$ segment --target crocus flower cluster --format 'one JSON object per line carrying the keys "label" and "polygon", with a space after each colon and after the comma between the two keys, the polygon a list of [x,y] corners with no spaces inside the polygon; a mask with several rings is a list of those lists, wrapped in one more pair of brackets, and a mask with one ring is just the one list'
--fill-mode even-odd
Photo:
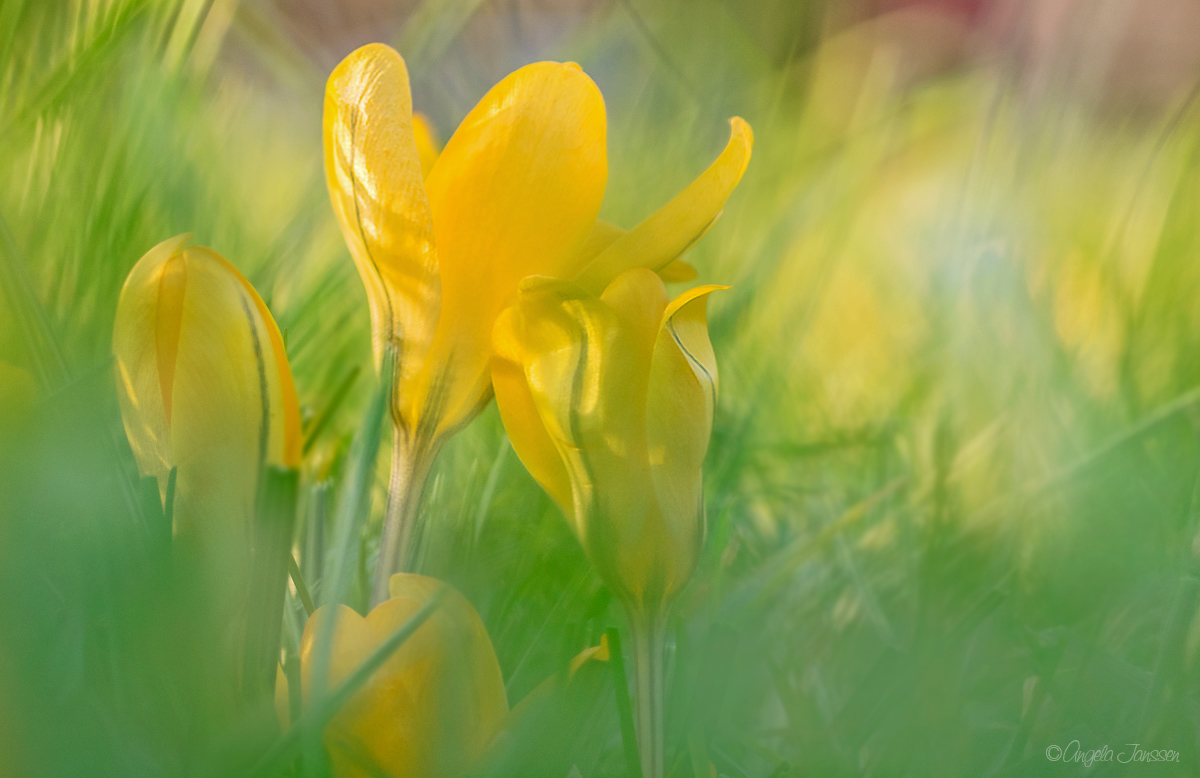
{"label": "crocus flower cluster", "polygon": [[[352,52],[328,78],[324,119],[325,167],[333,208],[366,289],[377,365],[392,364],[389,405],[395,433],[391,481],[370,612],[365,618],[343,605],[326,605],[309,617],[301,644],[301,710],[308,710],[316,672],[321,689],[345,680],[443,585],[411,572],[411,536],[426,476],[441,446],[494,398],[520,460],[561,509],[597,572],[626,607],[632,637],[639,747],[645,778],[660,778],[663,768],[663,637],[671,604],[693,575],[704,539],[702,472],[717,397],[717,366],[706,323],[706,300],[719,286],[699,286],[671,298],[664,283],[692,280],[697,273],[679,259],[715,222],[748,165],[754,137],[747,123],[734,117],[729,142],[714,162],[677,196],[628,232],[597,218],[607,185],[606,114],[601,92],[577,64],[544,62],[522,67],[488,91],[440,150],[429,120],[414,112],[406,64],[398,52],[377,43]],[[300,466],[299,406],[279,331],[261,298],[228,261],[180,236],[156,246],[133,268],[122,293],[113,342],[124,423],[142,475],[157,477],[165,497],[172,470],[178,473],[174,531],[216,554],[235,553],[239,529],[251,526],[264,466]],[[460,593],[448,591],[436,610],[331,721],[324,734],[336,775],[451,776],[468,769],[502,727],[509,709],[498,662],[480,617]],[[282,669],[275,684],[280,717],[285,729],[295,708]]]}

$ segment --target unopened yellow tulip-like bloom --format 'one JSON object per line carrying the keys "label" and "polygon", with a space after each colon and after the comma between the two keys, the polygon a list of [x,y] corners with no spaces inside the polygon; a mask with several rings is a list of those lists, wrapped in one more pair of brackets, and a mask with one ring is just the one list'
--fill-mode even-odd
{"label": "unopened yellow tulip-like bloom", "polygon": [[443,440],[474,417],[491,398],[489,367],[492,326],[525,277],[536,275],[576,281],[597,293],[619,273],[638,266],[661,272],[671,278],[687,277],[678,259],[711,225],[744,172],[752,147],[752,133],[744,120],[733,118],[731,140],[716,161],[677,197],[630,232],[596,221],[607,181],[605,104],[597,87],[577,65],[543,62],[523,67],[498,83],[468,115],[430,166],[432,145],[426,124],[414,120],[408,74],[402,57],[387,46],[375,43],[353,52],[331,73],[326,92],[324,130],[326,172],[333,205],[369,296],[376,361],[388,346],[397,350],[392,412],[396,430],[392,485],[376,576],[376,600],[384,593],[388,574],[405,565],[410,528],[430,462]]}
{"label": "unopened yellow tulip-like bloom", "polygon": [[155,476],[165,500],[172,468],[178,471],[172,505],[175,540],[171,552],[194,585],[205,594],[205,637],[212,639],[213,667],[227,668],[210,690],[219,705],[232,706],[256,692],[270,666],[258,667],[246,653],[266,627],[254,614],[253,564],[265,542],[255,517],[257,498],[268,465],[297,468],[301,454],[301,432],[298,402],[280,331],[258,293],[230,263],[209,248],[185,245],[189,236],[179,236],[153,247],[132,269],[120,294],[113,336],[119,398],[125,429],[142,476]]}
{"label": "unopened yellow tulip-like bloom", "polygon": [[493,381],[499,409],[515,452],[566,515],[597,571],[625,604],[633,634],[638,694],[639,743],[646,778],[662,775],[662,645],[668,606],[694,573],[704,536],[701,466],[708,446],[717,389],[717,368],[706,325],[706,298],[717,286],[698,287],[670,300],[661,279],[647,269],[631,269],[618,277],[597,297],[568,282],[532,278],[524,284],[517,302],[496,321]]}
{"label": "unopened yellow tulip-like bloom", "polygon": [[174,508],[175,532],[199,538],[250,531],[261,471],[265,464],[298,467],[302,448],[298,399],[279,329],[257,291],[226,259],[209,248],[186,245],[191,236],[183,235],[162,242],[144,255],[130,272],[120,294],[113,336],[118,392],[125,429],[142,476],[156,476],[165,497],[170,469],[178,468]]}
{"label": "unopened yellow tulip-like bloom", "polygon": [[[353,778],[386,774],[398,778],[450,778],[468,768],[483,752],[504,721],[509,709],[499,665],[484,625],[471,604],[458,592],[449,588],[435,611],[368,680],[326,727],[325,736],[336,778]],[[325,690],[330,691],[350,676],[384,642],[425,605],[445,583],[415,574],[397,574],[390,579],[390,598],[377,606],[364,618],[345,606],[323,606],[307,621],[301,644],[302,705],[311,705],[316,668],[320,666],[319,652],[327,650]],[[285,727],[289,725],[287,684],[281,672],[277,681],[276,709]]]}

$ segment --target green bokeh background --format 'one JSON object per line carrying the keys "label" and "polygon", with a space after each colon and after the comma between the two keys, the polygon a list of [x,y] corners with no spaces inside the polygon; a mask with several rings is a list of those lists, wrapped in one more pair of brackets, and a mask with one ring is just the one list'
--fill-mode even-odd
{"label": "green bokeh background", "polygon": [[[408,58],[416,103],[445,138],[483,91],[513,68],[540,58],[578,61],[606,94],[611,172],[602,216],[629,228],[687,184],[722,148],[732,114],[755,127],[754,160],[718,224],[689,255],[703,282],[731,284],[709,308],[722,389],[706,471],[708,538],[699,572],[679,603],[669,639],[668,772],[675,777],[1200,775],[1200,437],[1200,111],[1194,102],[1195,67],[1144,60],[1200,25],[1157,0],[1106,26],[1095,8],[1050,27],[1030,3],[855,3],[832,0],[289,2],[278,0],[0,0],[0,776],[237,775],[276,739],[270,712],[235,721],[205,700],[204,687],[225,670],[209,661],[203,594],[155,572],[135,474],[116,404],[108,342],[123,277],[149,247],[182,231],[227,256],[257,286],[283,331],[306,419],[318,416],[348,379],[351,388],[305,459],[295,551],[318,599],[331,565],[351,565],[350,604],[364,607],[386,493],[387,431],[361,526],[337,544],[348,475],[361,459],[374,383],[365,295],[334,220],[321,172],[320,115],[325,74],[357,44],[383,39]],[[443,450],[426,494],[418,569],[458,586],[486,622],[514,705],[623,618],[555,508],[514,457],[493,406]],[[504,775],[619,776],[626,770],[610,680],[579,689],[578,711],[528,733],[525,760]],[[1174,749],[1178,763],[1051,762],[1046,749],[1079,740],[1081,750]],[[289,591],[283,643],[293,653],[304,613]],[[279,773],[321,775],[319,759]]]}

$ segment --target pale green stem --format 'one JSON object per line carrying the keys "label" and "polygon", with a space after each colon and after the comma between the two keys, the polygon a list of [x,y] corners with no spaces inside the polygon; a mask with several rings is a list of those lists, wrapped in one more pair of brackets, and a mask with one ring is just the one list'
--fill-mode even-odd
{"label": "pale green stem", "polygon": [[643,778],[664,778],[664,659],[666,624],[666,611],[662,608],[647,612],[644,608],[629,607],[627,611],[632,640],[635,689],[634,714]]}
{"label": "pale green stem", "polygon": [[413,537],[425,484],[437,452],[436,447],[414,447],[398,427],[394,431],[392,467],[388,493],[388,502],[381,537],[371,601],[372,607],[389,598],[389,581],[392,574],[410,570]]}

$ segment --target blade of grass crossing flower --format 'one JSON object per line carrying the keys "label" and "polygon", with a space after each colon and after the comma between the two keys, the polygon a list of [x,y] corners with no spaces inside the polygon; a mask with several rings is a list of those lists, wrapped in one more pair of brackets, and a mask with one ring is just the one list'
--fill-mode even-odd
{"label": "blade of grass crossing flower", "polygon": [[311,581],[313,585],[312,591],[320,587],[324,572],[326,519],[329,507],[330,487],[329,482],[320,482],[310,487],[301,559],[303,565],[302,570],[306,581]]}
{"label": "blade of grass crossing flower", "polygon": [[243,696],[247,704],[273,696],[282,627],[283,611],[289,563],[293,564],[290,551],[298,487],[298,471],[268,466],[261,488],[254,537],[252,580],[252,603],[248,622],[243,671]]}
{"label": "blade of grass crossing flower", "polygon": [[151,532],[152,541],[156,552],[164,558],[169,554],[171,539],[171,533],[164,514],[157,478],[152,476],[139,479],[139,492],[144,519]]}
{"label": "blade of grass crossing flower", "polygon": [[311,595],[294,556],[288,553],[288,567],[289,573],[297,592],[297,595],[301,602],[307,615],[311,616],[315,610],[315,607]]}
{"label": "blade of grass crossing flower", "polygon": [[163,505],[164,519],[169,531],[173,528],[174,510],[174,506],[178,472],[177,467],[172,467],[168,475],[168,480],[166,494]]}
{"label": "blade of grass crossing flower", "polygon": [[344,483],[339,499],[331,570],[321,598],[326,604],[339,602],[350,586],[357,565],[358,531],[369,505],[370,487],[373,481],[381,439],[382,425],[387,413],[394,359],[394,351],[386,350],[379,381],[354,445],[349,474]]}
{"label": "blade of grass crossing flower", "polygon": [[302,715],[302,694],[301,661],[298,655],[294,652],[289,652],[283,665],[285,676],[287,680],[289,722],[300,722]]}
{"label": "blade of grass crossing flower", "polygon": [[[336,519],[335,539],[330,573],[323,580],[321,599],[324,604],[340,603],[351,587],[358,566],[360,529],[369,507],[370,489],[374,479],[383,424],[389,407],[396,351],[389,347],[384,350],[378,383],[356,439],[351,457],[351,468],[343,482]],[[324,695],[323,680],[327,678],[334,630],[323,632],[315,652],[313,697],[318,700]],[[319,764],[321,749],[320,737],[304,737],[306,764]]]}
{"label": "blade of grass crossing flower", "polygon": [[287,763],[296,753],[302,738],[309,742],[319,741],[321,730],[383,664],[430,618],[440,605],[449,588],[442,586],[414,615],[392,634],[351,674],[349,678],[330,694],[320,697],[315,694],[311,707],[288,732],[284,733],[250,771],[251,776],[269,775]]}

